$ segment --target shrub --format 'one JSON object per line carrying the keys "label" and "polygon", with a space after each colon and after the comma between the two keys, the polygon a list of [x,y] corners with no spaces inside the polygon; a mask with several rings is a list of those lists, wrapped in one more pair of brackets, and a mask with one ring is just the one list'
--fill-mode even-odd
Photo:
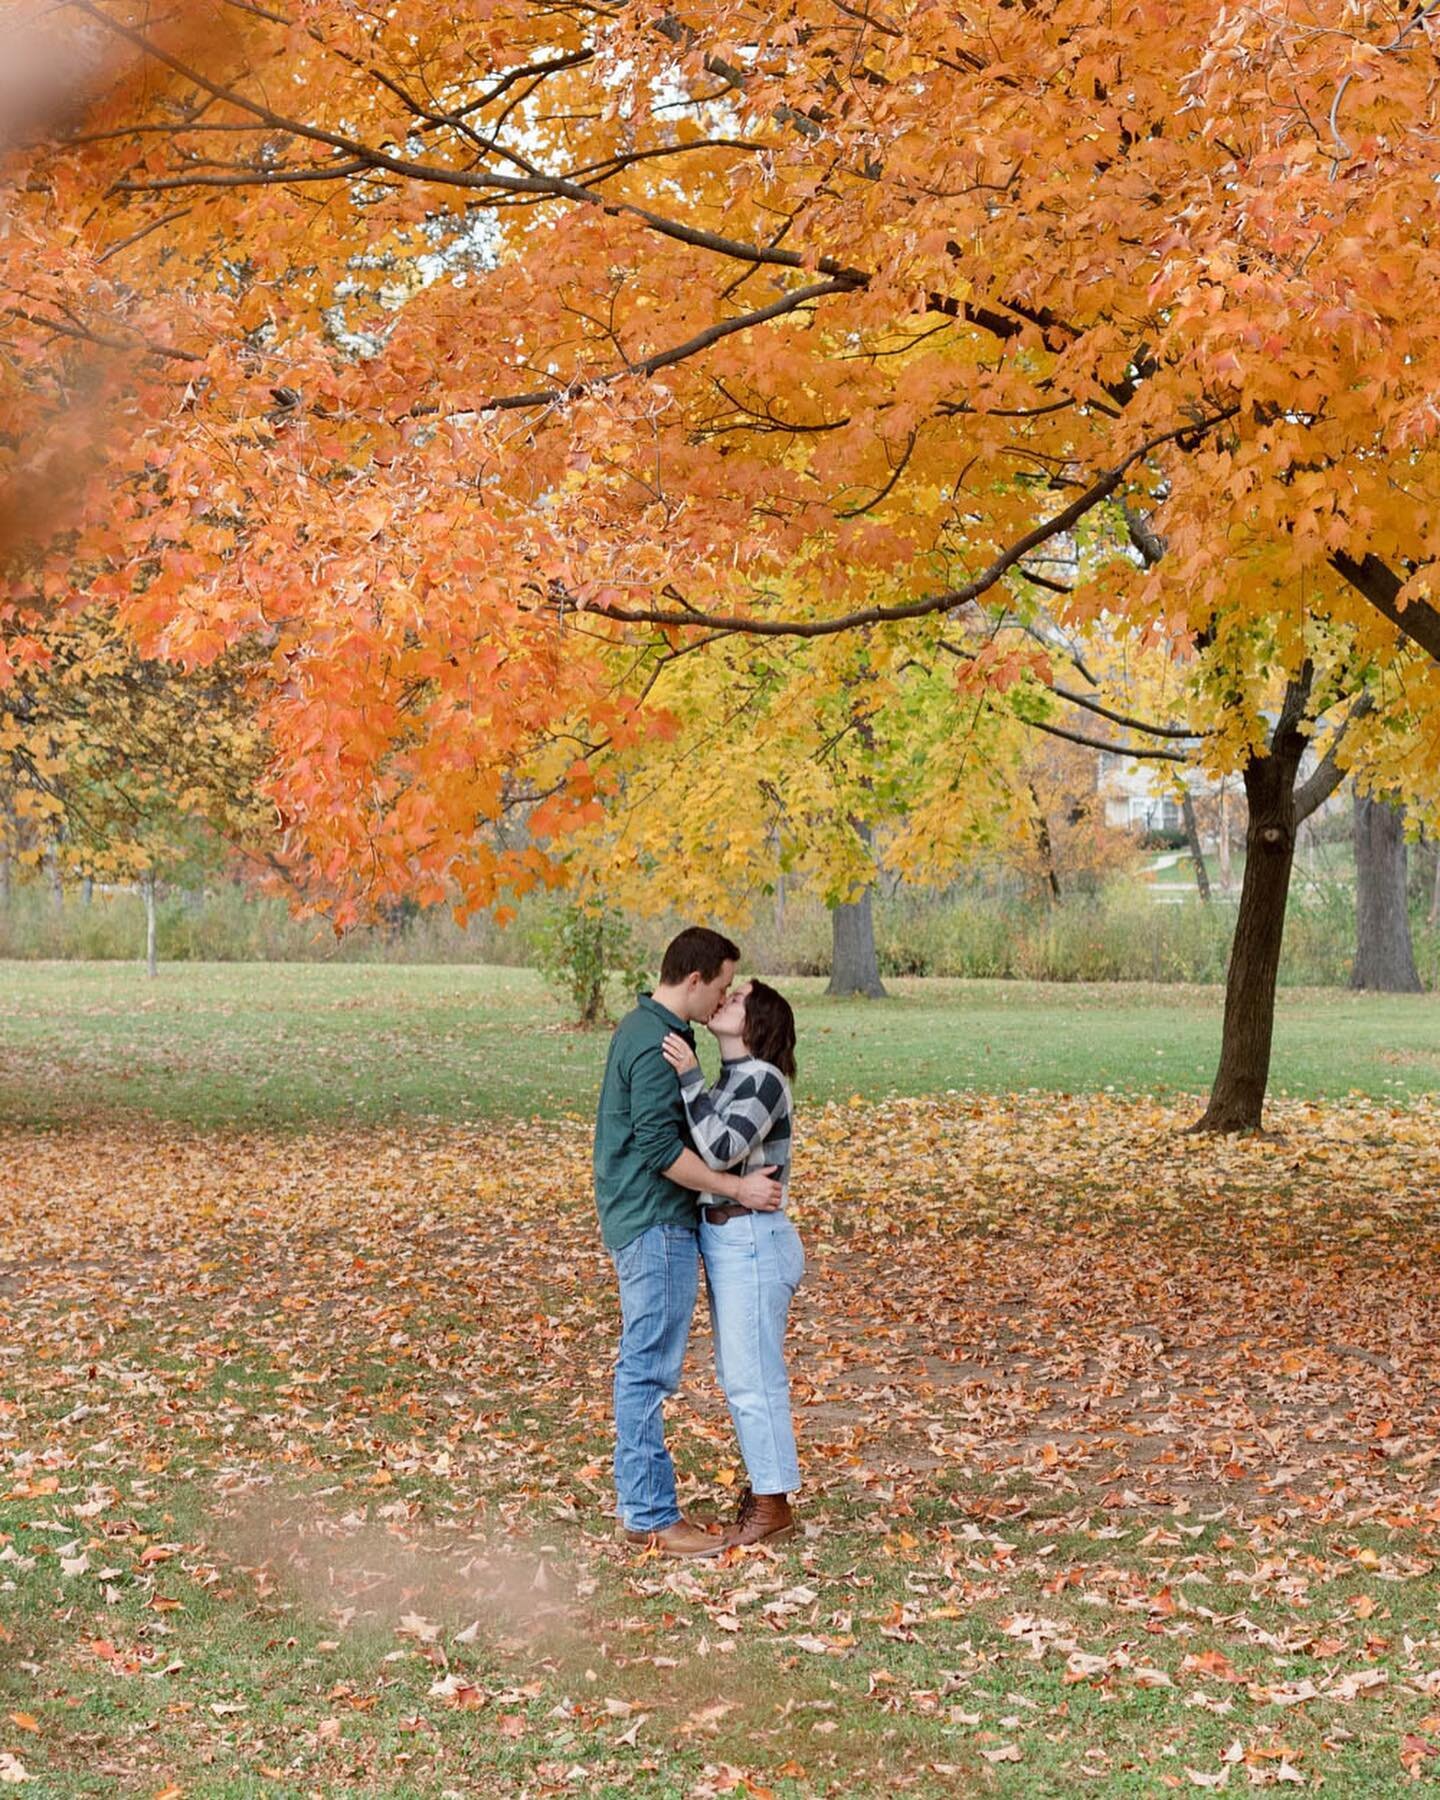
{"label": "shrub", "polygon": [[575,1009],[577,1023],[585,1027],[595,1027],[609,1019],[607,1001],[611,983],[617,980],[632,994],[647,984],[651,957],[622,912],[602,904],[567,900],[553,902],[542,916],[534,932],[533,941],[540,968],[550,986]]}

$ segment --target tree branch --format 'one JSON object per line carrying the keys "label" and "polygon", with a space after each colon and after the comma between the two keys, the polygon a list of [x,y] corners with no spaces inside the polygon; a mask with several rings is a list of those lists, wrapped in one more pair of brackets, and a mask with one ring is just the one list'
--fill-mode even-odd
{"label": "tree branch", "polygon": [[1440,664],[1440,609],[1430,602],[1414,598],[1402,606],[1397,599],[1404,581],[1378,557],[1370,553],[1358,560],[1343,552],[1334,552],[1330,558],[1331,566],[1400,632]]}
{"label": "tree branch", "polygon": [[1213,731],[1195,730],[1172,726],[1164,726],[1141,720],[1112,710],[1087,696],[1052,683],[1049,691],[1071,703],[1121,726],[1152,737],[1197,740],[1214,735]]}
{"label": "tree branch", "polygon": [[474,412],[481,413],[548,405],[598,389],[631,375],[647,376],[692,356],[732,334],[770,321],[831,293],[848,291],[847,284],[832,280],[813,284],[790,292],[768,306],[711,325],[682,343],[638,361],[596,376],[578,379],[562,387],[499,397],[476,404]]}
{"label": "tree branch", "polygon": [[1294,798],[1296,825],[1310,817],[1339,786],[1346,775],[1337,764],[1337,750],[1352,725],[1374,709],[1373,697],[1366,692],[1358,698],[1336,731],[1324,757],[1306,781],[1296,789]]}
{"label": "tree branch", "polygon": [[82,325],[71,324],[11,305],[4,308],[5,314],[61,336],[93,344],[97,347],[126,352],[137,352],[185,362],[199,363],[205,360],[200,354],[153,342],[137,336],[133,339],[115,338]]}
{"label": "tree branch", "polygon": [[1165,760],[1183,764],[1191,760],[1186,752],[1161,748],[1145,748],[1106,742],[1038,719],[1021,716],[1021,722],[1028,727],[1076,744],[1132,759]]}
{"label": "tree branch", "polygon": [[1050,539],[1069,530],[1120,486],[1131,467],[1165,444],[1209,430],[1233,417],[1239,409],[1237,404],[1199,422],[1191,421],[1144,441],[1063,509],[1019,538],[970,581],[942,593],[902,605],[869,607],[826,620],[771,620],[742,615],[716,615],[697,610],[674,612],[588,603],[583,610],[621,622],[690,629],[703,628],[753,636],[819,638],[867,625],[924,617],[956,609],[979,598],[1032,551]]}

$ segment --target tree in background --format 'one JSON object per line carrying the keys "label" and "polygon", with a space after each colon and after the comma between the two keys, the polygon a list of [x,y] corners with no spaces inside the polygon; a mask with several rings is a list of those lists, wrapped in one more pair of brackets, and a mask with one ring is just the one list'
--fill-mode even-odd
{"label": "tree in background", "polygon": [[1094,751],[1038,731],[1028,744],[1014,782],[1014,810],[1018,830],[1002,839],[996,850],[1003,865],[1015,869],[1030,894],[1053,902],[1080,894],[1094,894],[1108,880],[1136,863],[1136,840],[1130,832],[1107,825],[1097,781],[1097,759]]}
{"label": "tree in background", "polygon": [[1201,643],[1163,656],[1144,637],[1099,628],[1077,640],[1054,628],[1028,629],[1046,644],[1051,670],[1029,673],[1033,694],[1029,719],[1035,729],[1066,742],[1157,761],[1183,790],[1186,770],[1204,770],[1214,778],[1239,774],[1247,799],[1246,862],[1228,967],[1219,1063],[1208,1104],[1195,1129],[1228,1132],[1260,1129],[1268,1079],[1278,972],[1298,829],[1336,790],[1349,767],[1380,769],[1432,809],[1440,802],[1435,767],[1422,759],[1428,720],[1407,710],[1403,695],[1387,689],[1385,671],[1357,649],[1356,635],[1298,609],[1269,623],[1236,606],[1218,609]]}
{"label": "tree in background", "polygon": [[1353,805],[1353,837],[1356,883],[1356,953],[1350,980],[1351,988],[1399,992],[1421,992],[1423,987],[1416,967],[1410,922],[1408,864],[1404,806],[1356,789]]}
{"label": "tree in background", "polygon": [[105,613],[87,612],[46,630],[37,655],[0,695],[0,751],[8,854],[23,867],[46,864],[57,884],[67,874],[91,882],[136,884],[146,902],[146,963],[153,976],[156,964],[156,887],[165,880],[192,881],[225,862],[249,854],[257,870],[269,870],[275,811],[261,793],[267,753],[246,708],[247,664],[243,652],[231,653],[190,674],[171,663],[142,658]]}
{"label": "tree in background", "polygon": [[[918,874],[921,860],[952,875],[957,862],[997,836],[998,777],[1025,741],[1025,731],[999,707],[988,711],[955,684],[953,665],[933,641],[926,647],[889,631],[868,638],[758,644],[738,634],[699,653],[658,642],[651,647],[646,702],[657,727],[595,756],[603,818],[565,842],[575,879],[640,913],[705,916],[742,934],[763,906],[773,905],[782,882],[822,897],[832,919],[832,977],[844,992],[874,991],[879,979],[867,898],[882,867],[894,878]],[[909,812],[925,803],[925,832],[907,831]],[[861,928],[847,945],[845,932],[859,918]]]}
{"label": "tree in background", "polygon": [[651,975],[649,957],[624,914],[598,897],[581,896],[553,903],[534,933],[540,968],[551,987],[573,1007],[575,1023],[587,1030],[609,1022],[608,1002],[612,986],[618,981],[630,1004],[637,993],[648,987]]}

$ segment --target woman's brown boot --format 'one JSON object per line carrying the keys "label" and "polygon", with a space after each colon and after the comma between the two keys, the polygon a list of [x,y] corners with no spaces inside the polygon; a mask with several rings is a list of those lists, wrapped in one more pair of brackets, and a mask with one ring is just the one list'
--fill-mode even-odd
{"label": "woman's brown boot", "polygon": [[794,1535],[797,1526],[785,1493],[771,1495],[755,1494],[748,1489],[743,1493],[736,1521],[725,1531],[724,1540],[727,1547],[748,1546],[764,1542],[780,1542]]}

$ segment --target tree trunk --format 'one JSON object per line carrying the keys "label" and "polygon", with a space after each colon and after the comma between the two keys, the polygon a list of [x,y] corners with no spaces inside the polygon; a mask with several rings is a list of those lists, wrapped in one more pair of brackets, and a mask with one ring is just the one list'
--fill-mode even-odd
{"label": "tree trunk", "polygon": [[1276,755],[1252,758],[1243,773],[1249,808],[1246,864],[1228,970],[1220,1062],[1208,1106],[1195,1130],[1232,1132],[1260,1130],[1271,1053],[1275,992],[1295,845],[1294,778],[1299,749],[1293,757]]}
{"label": "tree trunk", "polygon": [[1028,784],[1034,810],[1034,827],[1037,846],[1045,873],[1052,903],[1061,900],[1061,888],[1054,860],[1053,845],[1047,818],[1034,782]]}
{"label": "tree trunk", "polygon": [[1437,839],[1432,847],[1434,856],[1434,875],[1432,895],[1428,917],[1429,928],[1433,930],[1440,925],[1440,839]]}
{"label": "tree trunk", "polygon": [[1228,896],[1233,891],[1232,851],[1231,836],[1229,776],[1221,780],[1218,798],[1218,852],[1220,883],[1223,892]]}
{"label": "tree trunk", "polygon": [[63,885],[57,847],[52,843],[45,851],[45,865],[52,905],[57,912],[62,911],[64,903]]}
{"label": "tree trunk", "polygon": [[1307,740],[1300,730],[1313,681],[1313,668],[1307,661],[1300,675],[1289,683],[1267,754],[1252,754],[1242,772],[1248,807],[1245,871],[1228,969],[1220,1062],[1206,1111],[1192,1131],[1247,1132],[1260,1130],[1272,1047],[1276,985],[1298,826],[1341,780],[1332,748],[1325,761],[1305,785],[1303,798],[1297,797],[1296,778]]}
{"label": "tree trunk", "polygon": [[1419,992],[1423,990],[1415,964],[1408,906],[1408,861],[1403,808],[1381,798],[1355,793],[1353,835],[1356,869],[1356,953],[1350,981],[1351,988],[1393,992]]}
{"label": "tree trunk", "polygon": [[0,805],[0,815],[3,819],[3,842],[0,846],[0,895],[7,907],[11,899],[14,874],[14,856],[22,846],[24,841],[19,829],[19,824],[12,804],[7,797]]}
{"label": "tree trunk", "polygon": [[1201,845],[1193,798],[1188,787],[1183,790],[1182,813],[1191,859],[1195,870],[1197,889],[1202,902],[1209,904],[1211,900],[1211,892],[1207,868]]}
{"label": "tree trunk", "polygon": [[832,996],[861,995],[872,998],[888,997],[879,973],[874,934],[872,905],[873,887],[867,887],[857,902],[837,904],[831,909],[832,929],[832,972],[826,992]]}
{"label": "tree trunk", "polygon": [[86,875],[81,882],[81,903],[87,906],[92,905],[94,884],[93,877]]}
{"label": "tree trunk", "polygon": [[[855,902],[836,905],[831,908],[832,934],[832,971],[826,994],[839,997],[861,995],[872,998],[886,998],[887,994],[880,977],[874,935],[872,905],[875,884],[872,879]],[[871,827],[864,819],[852,816],[850,824],[868,852],[874,838]]]}
{"label": "tree trunk", "polygon": [[146,914],[146,971],[149,978],[156,978],[158,972],[155,880],[153,872],[147,872],[142,881],[142,889]]}

